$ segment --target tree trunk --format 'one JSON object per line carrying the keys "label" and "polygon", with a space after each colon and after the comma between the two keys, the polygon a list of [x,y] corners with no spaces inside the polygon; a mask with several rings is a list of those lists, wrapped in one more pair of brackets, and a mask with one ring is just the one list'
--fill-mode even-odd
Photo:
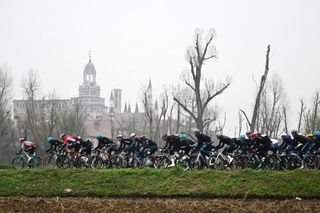
{"label": "tree trunk", "polygon": [[265,70],[263,75],[261,78],[261,80],[259,90],[256,99],[253,113],[251,122],[250,131],[253,132],[255,131],[257,119],[260,102],[262,92],[263,92],[264,87],[267,77],[269,69],[269,61],[270,45],[268,45],[267,50],[266,59]]}

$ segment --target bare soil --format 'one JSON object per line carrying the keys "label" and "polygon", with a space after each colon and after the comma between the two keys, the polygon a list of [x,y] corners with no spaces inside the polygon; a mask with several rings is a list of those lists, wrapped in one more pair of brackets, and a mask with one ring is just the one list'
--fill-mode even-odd
{"label": "bare soil", "polygon": [[168,199],[154,198],[150,199],[142,198],[96,198],[88,197],[48,198],[6,197],[0,197],[0,212],[75,212],[79,213],[84,212],[145,212],[143,213],[161,212],[242,212],[320,212],[320,200],[251,200],[223,199]]}

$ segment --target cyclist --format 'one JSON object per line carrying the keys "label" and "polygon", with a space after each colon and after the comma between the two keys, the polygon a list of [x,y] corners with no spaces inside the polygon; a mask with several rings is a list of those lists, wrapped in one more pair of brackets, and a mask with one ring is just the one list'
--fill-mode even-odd
{"label": "cyclist", "polygon": [[177,135],[170,135],[164,134],[162,137],[162,141],[163,139],[166,143],[164,147],[162,148],[165,150],[169,150],[170,157],[171,163],[168,167],[174,167],[175,165],[176,155],[175,157],[175,152],[179,150],[180,146],[180,137]]}
{"label": "cyclist", "polygon": [[[35,154],[35,151],[36,147],[34,143],[30,141],[23,139],[25,138],[21,138],[19,139],[20,143],[20,152],[24,154],[27,158],[28,162],[29,162],[31,158],[30,156]],[[29,154],[27,153],[28,151],[29,153]]]}
{"label": "cyclist", "polygon": [[82,148],[81,153],[85,153],[88,156],[92,155],[91,154],[93,144],[92,144],[91,140],[87,138],[88,139],[83,140],[80,136],[78,136],[79,142],[80,140],[80,145]]}
{"label": "cyclist", "polygon": [[219,143],[218,147],[221,147],[222,148],[225,144],[226,146],[222,152],[223,154],[235,152],[233,151],[236,150],[238,146],[237,147],[236,140],[229,137],[220,133],[217,133],[216,135],[219,141]]}
{"label": "cyclist", "polygon": [[314,150],[316,150],[319,154],[320,152],[320,131],[316,131],[312,134],[314,135],[314,139],[315,145]]}
{"label": "cyclist", "polygon": [[134,147],[134,143],[133,138],[129,137],[130,138],[124,138],[121,134],[117,136],[118,141],[119,139],[120,145],[118,149],[118,151],[122,151],[122,150],[126,152],[131,152]]}
{"label": "cyclist", "polygon": [[79,140],[79,138],[78,136],[68,135],[64,134],[66,133],[62,133],[60,136],[60,137],[63,141],[64,145],[63,143],[62,149],[63,149],[68,153],[70,153],[72,151],[69,149],[74,148],[74,156],[77,157],[78,157],[80,148],[81,148],[81,144]]}
{"label": "cyclist", "polygon": [[207,135],[204,134],[199,131],[199,129],[194,129],[194,133],[196,137],[198,142],[197,147],[201,152],[203,154],[207,156],[209,156],[209,153],[212,149],[212,142],[211,138]]}
{"label": "cyclist", "polygon": [[[57,139],[52,137],[53,136],[49,136],[47,139],[48,143],[50,144],[50,148],[44,152],[46,152],[46,153],[54,151],[55,152],[56,152],[60,151],[61,147],[63,144],[63,142]],[[57,148],[60,147],[60,148],[58,151]]]}
{"label": "cyclist", "polygon": [[94,149],[97,149],[101,151],[105,156],[108,160],[109,159],[112,151],[116,151],[115,150],[116,145],[113,140],[107,137],[102,136],[100,133],[98,133],[96,134],[96,138],[98,141],[98,146]]}
{"label": "cyclist", "polygon": [[265,157],[270,149],[272,148],[272,142],[268,135],[260,133],[257,133],[255,139],[255,140],[257,147],[257,151],[260,155]]}
{"label": "cyclist", "polygon": [[192,147],[196,147],[197,145],[196,141],[195,140],[190,134],[185,133],[181,133],[179,134],[180,142],[180,150],[183,150],[185,154],[189,155],[191,153],[189,153],[192,148]]}
{"label": "cyclist", "polygon": [[309,148],[313,143],[312,139],[307,138],[307,137],[302,135],[297,132],[297,130],[292,130],[291,133],[293,137],[294,140],[298,143],[295,149],[298,151],[302,151],[302,154],[304,154]]}
{"label": "cyclist", "polygon": [[[145,157],[150,156],[151,156],[156,152],[158,148],[157,149],[157,144],[153,141],[152,140],[147,138],[147,137],[143,135],[139,137],[136,137],[135,135],[135,141],[136,139],[139,143],[140,144],[138,148],[138,155],[140,162],[140,164],[142,164]],[[150,152],[146,152],[149,148]]]}
{"label": "cyclist", "polygon": [[293,149],[297,144],[298,143],[294,140],[293,140],[291,136],[287,134],[282,134],[281,136],[282,142],[280,146],[279,151],[281,153],[287,150],[289,150],[289,151]]}

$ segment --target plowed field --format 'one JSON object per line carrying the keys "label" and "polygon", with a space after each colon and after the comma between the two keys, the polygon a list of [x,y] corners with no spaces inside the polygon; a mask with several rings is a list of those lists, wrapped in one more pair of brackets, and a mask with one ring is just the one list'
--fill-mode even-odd
{"label": "plowed field", "polygon": [[0,212],[80,212],[145,212],[158,212],[228,212],[299,212],[320,212],[320,202],[317,200],[248,200],[226,199],[162,199],[158,198],[152,199],[148,199],[112,198],[86,198],[82,197],[62,198],[27,198],[23,197],[17,198],[8,197],[4,198],[0,198]]}

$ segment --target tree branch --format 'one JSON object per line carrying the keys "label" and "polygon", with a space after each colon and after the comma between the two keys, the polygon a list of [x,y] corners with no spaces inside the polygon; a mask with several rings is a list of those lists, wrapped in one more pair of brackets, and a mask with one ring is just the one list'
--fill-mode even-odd
{"label": "tree branch", "polygon": [[191,111],[184,105],[175,97],[173,97],[173,100],[187,112],[191,115],[189,116],[191,116],[195,119],[193,120],[196,120],[196,117],[193,112],[192,114],[192,111]]}
{"label": "tree branch", "polygon": [[230,84],[231,83],[227,83],[225,86],[214,94],[210,96],[210,94],[208,90],[207,90],[209,94],[208,95],[207,99],[203,105],[202,110],[203,111],[204,111],[208,104],[212,99],[218,95],[219,95],[226,89],[227,89]]}
{"label": "tree branch", "polygon": [[240,110],[244,115],[249,126],[251,126],[251,124],[248,117],[245,112],[241,109]]}

